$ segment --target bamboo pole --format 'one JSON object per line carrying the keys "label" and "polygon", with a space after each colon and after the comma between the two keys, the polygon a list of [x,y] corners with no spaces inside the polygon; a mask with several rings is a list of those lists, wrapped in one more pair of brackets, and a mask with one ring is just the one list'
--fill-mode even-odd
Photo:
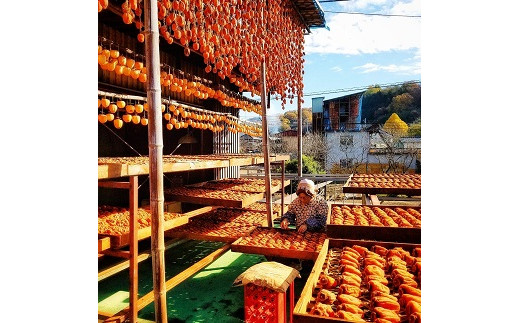
{"label": "bamboo pole", "polygon": [[272,207],[271,184],[270,157],[269,153],[268,128],[267,120],[266,87],[265,64],[265,59],[263,59],[261,65],[261,93],[262,119],[263,148],[264,162],[265,183],[266,195],[266,200],[268,227],[273,227],[272,218]]}
{"label": "bamboo pole", "polygon": [[300,94],[298,94],[297,99],[298,122],[298,175],[300,179],[302,176],[302,110],[300,98]]}
{"label": "bamboo pole", "polygon": [[151,228],[153,284],[154,290],[155,322],[167,323],[166,292],[165,284],[164,245],[164,198],[163,175],[163,146],[161,104],[160,69],[158,21],[158,13],[157,2],[152,0],[145,0],[144,5],[145,27],[145,47],[147,74],[148,79],[147,84],[147,96],[149,108],[148,142],[149,142],[150,188],[150,209],[152,221]]}
{"label": "bamboo pole", "polygon": [[137,220],[138,204],[138,176],[130,176],[130,183],[129,197],[130,203],[130,247],[129,254],[130,256],[129,261],[130,267],[129,271],[130,285],[130,292],[129,290],[130,298],[129,302],[130,308],[130,322],[135,323],[137,321],[138,279],[138,264],[137,260],[138,254]]}
{"label": "bamboo pole", "polygon": [[285,160],[282,160],[281,163],[281,176],[282,180],[281,203],[281,211],[280,215],[281,217],[284,213],[285,197]]}

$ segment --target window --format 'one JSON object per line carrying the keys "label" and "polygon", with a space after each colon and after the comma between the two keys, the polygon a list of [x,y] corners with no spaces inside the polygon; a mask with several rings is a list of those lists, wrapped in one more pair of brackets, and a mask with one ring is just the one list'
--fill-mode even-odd
{"label": "window", "polygon": [[340,145],[343,146],[352,146],[353,144],[353,135],[349,135],[345,134],[340,136]]}

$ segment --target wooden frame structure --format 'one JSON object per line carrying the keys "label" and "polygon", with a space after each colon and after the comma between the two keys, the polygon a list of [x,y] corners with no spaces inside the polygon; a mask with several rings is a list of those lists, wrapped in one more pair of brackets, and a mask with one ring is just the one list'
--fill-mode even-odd
{"label": "wooden frame structure", "polygon": [[[105,320],[105,322],[123,322],[128,319],[132,322],[137,322],[137,312],[153,301],[153,291],[141,298],[137,297],[138,284],[137,273],[138,262],[144,260],[138,254],[137,241],[151,237],[151,228],[137,230],[138,188],[138,175],[147,175],[147,165],[133,164],[112,163],[98,165],[98,186],[104,188],[125,189],[129,190],[130,212],[130,232],[127,236],[116,239],[104,236],[98,238],[98,257],[105,255],[123,258],[129,262],[130,278],[130,304],[126,308]],[[217,258],[231,247],[230,243],[237,239],[220,239],[216,238],[212,240],[229,243],[173,278],[166,282],[167,291],[194,274]],[[191,218],[215,209],[215,206],[206,206],[190,212],[185,213],[183,217],[173,219],[165,223],[164,230],[168,230],[186,223]],[[239,156],[236,161],[232,156],[225,161],[227,167],[231,164],[239,165],[243,164],[248,165],[252,163],[262,163],[264,158]],[[211,162],[201,161],[191,161],[189,166],[191,170],[204,169],[211,169],[215,164]],[[121,174],[129,175],[129,181],[118,181],[111,177],[107,178],[107,173],[116,176],[114,172],[104,171],[117,168]],[[178,172],[185,171],[185,164],[181,163],[182,167],[176,167],[173,162],[170,169],[168,167],[169,172]],[[273,160],[283,162],[289,159],[288,155],[269,156]],[[126,245],[130,246],[130,251],[116,250]],[[197,239],[197,236],[185,236],[189,238]],[[103,317],[106,313],[97,313]]]}

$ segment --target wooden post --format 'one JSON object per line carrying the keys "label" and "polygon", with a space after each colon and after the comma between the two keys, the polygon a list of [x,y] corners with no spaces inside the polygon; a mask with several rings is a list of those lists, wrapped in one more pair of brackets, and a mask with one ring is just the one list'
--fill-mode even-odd
{"label": "wooden post", "polygon": [[285,185],[284,186],[285,178],[285,160],[282,160],[281,163],[281,171],[282,185],[281,204],[281,211],[280,215],[281,217],[284,213],[284,209]]}
{"label": "wooden post", "polygon": [[265,59],[263,59],[261,65],[261,94],[262,116],[263,149],[264,161],[264,165],[266,197],[266,202],[268,222],[268,227],[273,227],[272,216],[272,207],[271,184],[270,157],[269,150],[268,128],[267,119],[266,89],[265,66]]}
{"label": "wooden post", "polygon": [[138,194],[138,176],[132,176],[129,178],[130,182],[129,196],[130,208],[130,257],[129,261],[130,295],[129,303],[130,309],[130,322],[135,323],[137,321],[138,280],[138,243],[137,230]]}
{"label": "wooden post", "polygon": [[297,102],[298,122],[298,176],[300,180],[302,176],[302,111],[300,98],[300,94],[298,94],[297,98]]}
{"label": "wooden post", "polygon": [[151,250],[152,258],[155,314],[155,322],[167,323],[164,253],[164,198],[163,175],[163,146],[161,100],[159,43],[158,20],[158,13],[157,2],[153,0],[144,0],[145,34],[145,47],[147,74],[147,95],[149,110],[148,141],[149,148],[150,182],[151,240],[152,246]]}

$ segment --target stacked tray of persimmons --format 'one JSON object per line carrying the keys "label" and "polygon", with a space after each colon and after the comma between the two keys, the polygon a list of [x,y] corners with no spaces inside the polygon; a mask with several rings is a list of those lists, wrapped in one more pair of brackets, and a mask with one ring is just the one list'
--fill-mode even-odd
{"label": "stacked tray of persimmons", "polygon": [[337,204],[331,206],[331,213],[330,224],[337,225],[350,225],[373,226],[401,227],[406,228],[421,228],[421,212],[420,208],[389,206],[346,205],[341,205]]}
{"label": "stacked tray of persimmons", "polygon": [[[102,205],[98,207],[98,234],[114,236],[120,236],[129,233],[130,229],[130,213],[128,209],[119,207]],[[142,229],[151,226],[151,213],[142,208],[138,208],[137,213],[137,229]],[[164,221],[167,221],[184,216],[178,213],[164,212]]]}
{"label": "stacked tray of persimmons", "polygon": [[350,187],[382,188],[398,188],[421,189],[421,174],[356,174],[351,177],[349,184]]}
{"label": "stacked tray of persimmons", "polygon": [[[234,178],[231,179],[218,180],[210,181],[205,183],[200,186],[201,188],[205,188],[223,190],[227,190],[247,192],[265,192],[265,179],[254,179]],[[271,182],[271,186],[275,188],[281,184],[281,180],[273,179]]]}
{"label": "stacked tray of persimmons", "polygon": [[254,230],[258,226],[267,225],[267,216],[266,212],[248,210],[244,210],[229,208],[220,208],[190,219],[189,223],[173,229],[164,234],[170,237],[180,237],[207,240],[211,240],[228,242],[232,242]]}
{"label": "stacked tray of persimmons", "polygon": [[420,245],[410,246],[406,250],[401,247],[387,248],[376,243],[367,248],[358,244],[329,247],[321,273],[315,286],[312,297],[307,305],[307,315],[319,317],[323,319],[332,318],[341,319],[350,322],[397,323],[404,322],[415,323],[421,321],[421,250]]}
{"label": "stacked tray of persimmons", "polygon": [[258,227],[248,235],[234,242],[231,247],[232,251],[278,257],[315,260],[318,255],[326,238],[326,234],[319,232],[306,232],[301,234],[294,230],[284,230],[277,228],[268,228]]}

